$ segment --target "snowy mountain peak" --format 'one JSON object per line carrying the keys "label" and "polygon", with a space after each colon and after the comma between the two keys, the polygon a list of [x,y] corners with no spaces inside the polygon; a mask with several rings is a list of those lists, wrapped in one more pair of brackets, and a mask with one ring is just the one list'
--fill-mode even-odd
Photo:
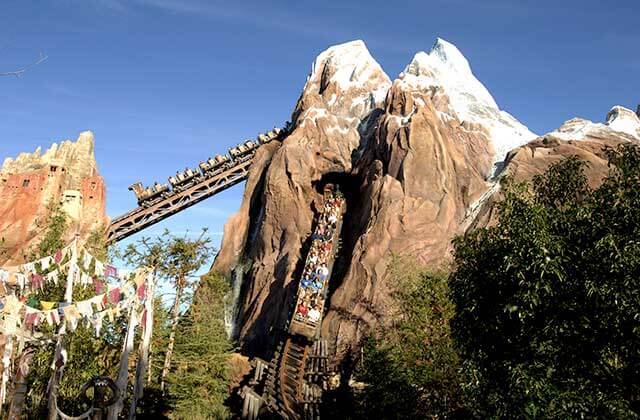
{"label": "snowy mountain peak", "polygon": [[616,131],[625,133],[637,138],[640,138],[640,119],[637,114],[632,111],[631,110],[621,106],[614,106],[607,115],[605,124]]}
{"label": "snowy mountain peak", "polygon": [[429,88],[435,86],[440,87],[448,97],[452,110],[460,121],[469,121],[485,127],[489,132],[495,152],[494,162],[495,168],[494,174],[502,167],[501,163],[509,151],[534,139],[537,135],[533,133],[507,112],[500,110],[494,99],[484,85],[474,76],[468,61],[456,46],[446,40],[438,38],[429,53],[421,52],[416,54],[400,76],[401,80],[418,89]]}
{"label": "snowy mountain peak", "polygon": [[605,123],[595,123],[589,120],[578,118],[574,118],[565,122],[564,124],[549,134],[564,140],[575,140],[579,141],[594,137],[598,138],[610,136],[612,131],[625,134],[634,138],[640,140],[640,120],[637,115],[627,108],[620,106],[614,106],[607,114]]}
{"label": "snowy mountain peak", "polygon": [[325,85],[329,83],[334,83],[344,90],[354,87],[359,87],[364,86],[367,82],[378,83],[382,82],[390,85],[390,80],[375,59],[371,55],[362,39],[333,46],[324,51],[318,56],[313,64],[312,69],[306,84],[322,83]]}
{"label": "snowy mountain peak", "polygon": [[363,118],[376,108],[382,107],[391,82],[381,67],[371,55],[363,41],[357,40],[333,46],[319,54],[314,61],[303,90],[301,99],[298,103],[302,108],[296,107],[293,118],[315,118],[328,112],[333,115],[354,119],[352,123]]}
{"label": "snowy mountain peak", "polygon": [[445,63],[453,70],[461,73],[472,74],[471,69],[468,61],[456,46],[441,38],[437,38],[430,52],[430,55],[437,57],[444,63]]}

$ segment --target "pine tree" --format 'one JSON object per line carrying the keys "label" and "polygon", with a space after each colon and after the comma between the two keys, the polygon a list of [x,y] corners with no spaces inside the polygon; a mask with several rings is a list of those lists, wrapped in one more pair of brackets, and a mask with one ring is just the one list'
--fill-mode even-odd
{"label": "pine tree", "polygon": [[181,319],[175,345],[175,366],[169,374],[170,389],[176,400],[172,418],[181,419],[189,418],[200,419],[224,419],[230,415],[223,404],[229,394],[228,371],[227,363],[233,347],[227,337],[224,322],[224,299],[229,290],[228,282],[222,276],[211,273],[202,277],[192,303],[186,315]]}
{"label": "pine tree", "polygon": [[188,287],[194,286],[192,276],[211,256],[212,248],[209,246],[210,240],[204,237],[205,231],[203,233],[197,240],[192,240],[185,238],[171,238],[169,243],[166,275],[173,280],[173,284],[175,289],[175,295],[171,311],[171,329],[161,377],[160,387],[161,391],[165,391],[165,379],[168,374],[171,367],[171,362],[180,315],[180,306],[184,303],[185,293]]}

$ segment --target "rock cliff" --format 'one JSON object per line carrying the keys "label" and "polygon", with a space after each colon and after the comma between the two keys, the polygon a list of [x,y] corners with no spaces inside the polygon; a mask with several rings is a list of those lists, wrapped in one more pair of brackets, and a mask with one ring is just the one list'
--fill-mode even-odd
{"label": "rock cliff", "polygon": [[0,256],[0,263],[18,263],[23,261],[24,254],[39,241],[44,231],[48,205],[54,201],[59,202],[69,216],[68,242],[77,232],[83,239],[94,229],[107,224],[105,212],[105,186],[103,178],[99,175],[94,154],[94,134],[88,131],[81,133],[76,142],[68,140],[53,145],[42,154],[40,147],[33,153],[21,153],[16,159],[6,158],[0,172],[0,236],[5,242],[1,245],[3,252]]}
{"label": "rock cliff", "polygon": [[328,48],[315,61],[292,116],[293,128],[285,139],[260,148],[251,169],[240,211],[227,222],[220,252],[212,268],[233,278],[236,311],[228,319],[248,354],[266,356],[273,345],[274,332],[286,326],[324,184],[337,183],[347,197],[347,212],[341,236],[342,244],[330,283],[328,310],[322,324],[322,334],[336,351],[335,364],[357,347],[363,335],[384,320],[393,287],[385,272],[392,253],[412,254],[424,264],[437,269],[450,257],[451,239],[469,227],[491,222],[491,206],[499,197],[497,178],[507,172],[523,179],[540,172],[553,161],[577,153],[591,161],[594,183],[606,173],[601,147],[605,143],[637,139],[637,116],[618,106],[610,112],[607,123],[569,122],[548,136],[538,137],[497,105],[482,83],[475,78],[466,59],[455,46],[439,38],[429,53],[418,53],[394,82],[390,80],[360,40]]}
{"label": "rock cliff", "polygon": [[[591,187],[597,187],[609,171],[605,151],[607,147],[615,147],[622,142],[640,142],[640,118],[629,109],[615,105],[607,114],[604,124],[578,118],[571,119],[555,130],[511,151],[507,156],[505,169],[501,175],[507,175],[519,182],[532,180],[534,176],[544,172],[550,165],[570,156],[577,156],[587,163],[585,174]],[[495,203],[502,198],[497,182],[492,189],[467,212],[474,217],[468,217],[469,228],[489,225],[495,221]]]}

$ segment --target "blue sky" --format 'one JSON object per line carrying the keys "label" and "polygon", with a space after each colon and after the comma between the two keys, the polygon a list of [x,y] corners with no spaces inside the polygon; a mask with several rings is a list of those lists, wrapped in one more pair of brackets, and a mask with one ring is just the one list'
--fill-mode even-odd
{"label": "blue sky", "polygon": [[[80,0],[22,1],[4,0],[0,9],[0,73],[34,61],[41,51],[50,58],[20,78],[0,77],[0,157],[10,156],[64,139],[75,139],[83,129],[95,132],[98,165],[108,184],[108,214],[114,217],[132,208],[136,202],[126,186],[139,179],[147,184],[155,180],[163,181],[175,172],[283,122],[289,118],[315,56],[330,45],[361,38],[384,69],[393,79],[420,49],[428,51],[438,36],[456,44],[469,60],[476,76],[484,83],[500,105],[535,132],[544,134],[574,116],[600,121],[615,103],[634,108],[640,100],[640,2],[634,0],[607,1],[517,2],[512,0],[366,1],[225,2],[196,0]],[[239,207],[243,187],[237,186],[145,232],[151,235],[167,227],[178,233],[207,226],[217,244],[225,220]]]}

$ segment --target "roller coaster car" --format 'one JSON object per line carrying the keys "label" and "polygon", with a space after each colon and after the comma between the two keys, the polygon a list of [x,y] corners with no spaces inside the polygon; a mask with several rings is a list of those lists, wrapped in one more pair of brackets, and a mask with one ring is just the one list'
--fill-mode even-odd
{"label": "roller coaster car", "polygon": [[237,159],[247,154],[259,146],[252,141],[249,140],[244,143],[237,146],[229,150],[229,154],[233,159]]}
{"label": "roller coaster car", "polygon": [[279,135],[282,131],[282,129],[277,127],[269,131],[267,135],[272,139],[273,139]]}
{"label": "roller coaster car", "polygon": [[257,137],[258,142],[261,144],[265,144],[270,142],[278,136],[282,131],[283,130],[279,128],[275,128],[266,133],[259,134]]}
{"label": "roller coaster car", "polygon": [[128,190],[133,191],[135,195],[138,202],[140,203],[141,201],[141,196],[142,196],[144,192],[144,188],[142,183],[138,181],[128,187]]}
{"label": "roller coaster car", "polygon": [[203,174],[214,169],[216,169],[224,164],[229,161],[229,157],[225,155],[218,155],[214,158],[210,158],[205,162],[200,162],[199,166]]}
{"label": "roller coaster car", "polygon": [[284,128],[283,130],[288,133],[290,133],[293,128],[293,123],[291,121],[287,121],[285,124]]}
{"label": "roller coaster car", "polygon": [[153,200],[164,195],[169,191],[169,186],[166,184],[160,184],[155,181],[154,185],[147,188],[143,191],[139,199],[139,205],[152,205]]}
{"label": "roller coaster car", "polygon": [[187,167],[184,172],[178,171],[175,177],[171,176],[168,180],[171,185],[174,189],[178,187],[185,186],[183,185],[187,184],[197,176],[198,176],[198,172],[193,170]]}
{"label": "roller coaster car", "polygon": [[[289,327],[289,333],[304,336],[310,340],[314,340],[318,338],[320,333],[320,327],[323,319],[325,302],[328,291],[328,286],[333,268],[337,246],[336,244],[341,230],[343,217],[346,210],[345,202],[342,195],[336,186],[328,184],[324,190],[324,202],[334,198],[341,198],[341,202],[336,226],[333,232],[330,256],[326,262],[327,268],[326,278],[322,282],[322,287],[316,292],[311,291],[312,295],[316,293],[316,303],[311,307],[307,306],[305,301],[308,294],[304,289],[309,290],[309,286],[304,286],[301,279],[298,289],[294,310]],[[304,313],[298,310],[300,304],[309,312]],[[315,312],[316,319],[312,319],[311,313],[312,308]]]}

